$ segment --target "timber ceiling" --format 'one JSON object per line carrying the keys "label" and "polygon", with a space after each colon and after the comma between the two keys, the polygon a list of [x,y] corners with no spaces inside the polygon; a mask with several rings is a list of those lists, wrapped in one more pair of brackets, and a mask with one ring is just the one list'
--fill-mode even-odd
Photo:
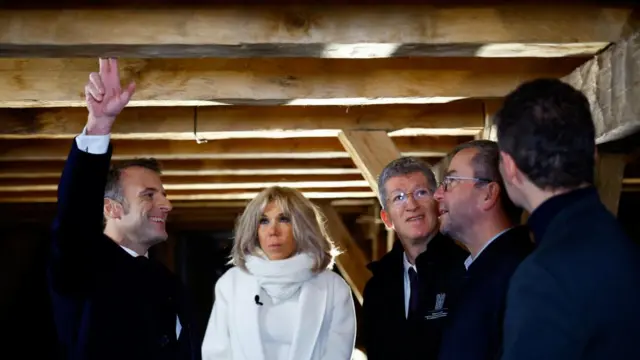
{"label": "timber ceiling", "polygon": [[[375,202],[375,193],[365,167],[374,159],[396,154],[390,144],[353,144],[359,133],[386,133],[399,154],[419,156],[435,164],[459,142],[490,136],[485,124],[503,96],[522,82],[542,76],[563,77],[629,32],[636,25],[633,8],[625,5],[584,5],[556,2],[541,5],[463,4],[432,2],[427,5],[379,5],[363,3],[347,6],[331,1],[319,5],[183,5],[149,6],[150,1],[122,2],[113,6],[89,7],[76,0],[75,4],[55,2],[60,8],[21,9],[19,4],[0,10],[0,204],[4,221],[18,221],[50,213],[55,202],[57,182],[72,138],[82,130],[86,120],[83,90],[89,73],[97,70],[99,56],[119,57],[122,81],[137,81],[137,92],[113,128],[114,161],[151,155],[163,161],[166,187],[175,207],[174,223],[214,221],[229,227],[245,202],[265,187],[277,184],[296,187],[315,200],[331,202],[340,213],[366,213]],[[371,151],[368,161],[359,159],[363,146]],[[355,137],[339,136],[343,130]]]}

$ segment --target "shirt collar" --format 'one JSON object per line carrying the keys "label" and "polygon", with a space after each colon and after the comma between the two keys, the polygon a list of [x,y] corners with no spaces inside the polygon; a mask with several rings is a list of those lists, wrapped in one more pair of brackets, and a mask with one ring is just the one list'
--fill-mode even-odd
{"label": "shirt collar", "polygon": [[474,259],[470,254],[467,258],[464,263],[465,267],[467,270],[474,260],[478,258],[483,251],[496,239],[507,231],[513,228],[514,227],[510,227],[503,230],[497,234],[488,241],[483,246],[478,253]]}
{"label": "shirt collar", "polygon": [[404,270],[405,274],[409,274],[408,273],[409,268],[413,268],[416,272],[417,274],[417,269],[415,265],[410,264],[407,257],[406,252],[403,252],[403,260]]}
{"label": "shirt collar", "polygon": [[[127,253],[134,257],[136,257],[141,256],[134,251],[121,245],[119,246],[124,249]],[[148,252],[146,252],[143,256],[148,258]]]}

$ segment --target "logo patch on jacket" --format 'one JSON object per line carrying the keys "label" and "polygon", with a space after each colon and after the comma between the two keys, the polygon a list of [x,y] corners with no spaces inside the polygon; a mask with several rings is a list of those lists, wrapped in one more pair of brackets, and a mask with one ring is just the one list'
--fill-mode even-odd
{"label": "logo patch on jacket", "polygon": [[436,295],[436,300],[435,305],[433,310],[429,310],[428,313],[429,315],[425,316],[425,319],[430,320],[436,319],[447,316],[447,308],[443,308],[445,302],[446,294],[444,293],[440,293]]}

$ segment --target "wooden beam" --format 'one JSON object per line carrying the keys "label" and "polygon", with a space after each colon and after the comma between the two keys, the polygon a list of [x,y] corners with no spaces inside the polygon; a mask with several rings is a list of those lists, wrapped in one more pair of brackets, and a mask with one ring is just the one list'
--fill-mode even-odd
{"label": "wooden beam", "polygon": [[[194,190],[257,190],[273,186],[291,187],[300,189],[317,188],[331,189],[367,187],[368,184],[359,173],[355,175],[319,176],[308,175],[296,176],[228,176],[182,177],[171,177],[163,181],[164,187],[168,192]],[[0,179],[0,192],[20,192],[57,191],[59,179],[52,178],[48,179]]]}
{"label": "wooden beam", "polygon": [[350,234],[338,213],[331,206],[323,205],[321,208],[327,220],[328,231],[331,238],[337,246],[343,253],[336,258],[336,264],[342,275],[350,286],[359,303],[363,304],[363,294],[365,285],[372,275],[366,266],[367,262],[366,258],[362,250]]}
{"label": "wooden beam", "polygon": [[448,4],[402,5],[371,5],[349,6],[324,4],[313,6],[238,6],[196,7],[190,6],[163,8],[148,5],[134,9],[126,8],[56,10],[0,11],[0,57],[87,57],[110,56],[139,58],[230,57],[307,57],[362,58],[397,56],[448,56],[551,57],[593,54],[622,36],[633,8],[627,7],[586,6],[579,4],[494,5],[452,6]]}
{"label": "wooden beam", "polygon": [[[249,200],[258,195],[259,191],[247,192],[210,192],[200,191],[191,193],[172,194],[169,199],[179,201],[207,201],[220,200],[224,201],[233,200]],[[308,191],[302,191],[303,195],[311,199],[367,199],[374,198],[376,195],[368,189],[361,189],[358,191],[352,191],[349,189],[341,189],[341,191],[313,191],[317,189],[308,189]],[[48,192],[43,193],[39,192],[26,195],[17,195],[14,193],[0,193],[0,203],[42,203],[57,202],[56,193]]]}
{"label": "wooden beam", "polygon": [[597,163],[596,176],[596,185],[602,201],[609,211],[616,215],[617,215],[620,196],[622,190],[624,171],[626,166],[627,156],[624,154],[599,154]]}
{"label": "wooden beam", "polygon": [[502,99],[488,99],[483,102],[484,106],[484,127],[483,129],[477,138],[482,139],[488,140],[497,141],[497,128],[494,121],[494,117],[496,113],[502,105]]}
{"label": "wooden beam", "polygon": [[[262,176],[321,175],[347,175],[360,174],[359,170],[355,168],[350,158],[339,158],[337,159],[317,159],[312,162],[304,159],[262,159],[257,161],[253,159],[227,160],[179,160],[175,161],[167,160],[162,162],[163,178],[179,177],[183,178],[199,176]],[[56,161],[35,161],[29,162],[13,161],[0,162],[0,179],[30,179],[57,178],[61,175],[64,164],[64,160]],[[113,161],[114,165],[123,161]]]}
{"label": "wooden beam", "polygon": [[374,193],[378,193],[378,177],[388,163],[400,157],[402,154],[392,139],[384,131],[344,131],[339,134],[340,141],[353,160],[356,166],[361,172],[364,178],[368,183]]}
{"label": "wooden beam", "polygon": [[590,103],[596,129],[596,143],[601,144],[623,138],[637,132],[640,128],[640,80],[640,31],[637,31],[628,37],[619,41],[608,49],[584,64],[562,79],[583,92],[587,97]]}
{"label": "wooden beam", "polygon": [[[524,81],[542,77],[561,77],[585,62],[584,58],[561,58],[557,59],[529,58],[512,59],[502,58],[404,58],[359,60],[302,58],[298,59],[230,59],[206,58],[202,59],[143,59],[121,60],[119,66],[123,82],[136,81],[139,86],[128,106],[191,106],[200,104],[299,105],[360,105],[370,103],[372,98],[379,103],[413,103],[444,102],[465,97],[502,97]],[[89,73],[97,70],[97,60],[74,58],[70,59],[0,59],[0,107],[85,107],[83,90]]]}
{"label": "wooden beam", "polygon": [[[157,140],[140,141],[132,140],[115,140],[111,142],[114,148],[113,159],[118,160],[130,159],[140,157],[154,157],[160,160],[217,159],[321,159],[350,158],[349,152],[345,151],[338,138],[310,138],[306,139],[255,139],[249,142],[236,139],[211,141],[199,144],[194,141],[179,141]],[[73,140],[5,140],[0,142],[0,161],[36,161],[49,160],[60,161],[66,159]],[[441,156],[448,151],[460,141],[457,137],[396,137],[393,141],[403,153],[421,157]]]}
{"label": "wooden beam", "polygon": [[[112,139],[156,139],[179,140],[203,139],[308,137],[337,136],[340,130],[382,130],[392,132],[390,136],[406,136],[416,132],[425,135],[473,135],[483,128],[483,106],[480,100],[462,100],[443,104],[413,105],[375,105],[347,107],[343,106],[290,107],[276,106],[266,106],[258,108],[250,106],[184,107],[138,108],[125,108],[114,125]],[[39,109],[0,109],[0,138],[72,138],[81,132],[87,122],[87,110],[82,108],[61,108]],[[392,133],[402,129],[402,133]]]}

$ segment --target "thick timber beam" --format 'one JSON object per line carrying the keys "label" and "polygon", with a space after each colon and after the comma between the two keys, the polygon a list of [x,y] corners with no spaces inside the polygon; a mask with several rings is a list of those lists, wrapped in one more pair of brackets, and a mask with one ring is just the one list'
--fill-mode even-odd
{"label": "thick timber beam", "polygon": [[[544,77],[561,77],[585,62],[585,58],[464,58],[398,58],[376,59],[336,59],[290,58],[270,59],[258,58],[236,59],[204,58],[200,59],[123,59],[118,61],[123,82],[136,81],[138,88],[128,106],[183,106],[228,104],[239,105],[351,105],[405,103],[440,103],[468,97],[502,97],[523,81]],[[0,107],[85,107],[84,88],[89,73],[97,71],[98,65],[95,59],[72,58],[68,59],[0,59]]]}
{"label": "thick timber beam", "polygon": [[0,57],[91,57],[108,56],[142,58],[229,57],[281,57],[370,58],[400,56],[552,57],[582,55],[591,55],[620,38],[627,27],[632,8],[619,6],[593,6],[577,4],[475,5],[426,4],[422,5],[378,5],[368,4],[348,6],[324,3],[313,6],[175,6],[159,9],[157,1],[135,8],[119,8],[115,5],[97,9],[60,9],[40,10],[30,2],[29,10],[0,11]]}
{"label": "thick timber beam", "polygon": [[[328,106],[303,107],[293,106],[238,106],[125,108],[119,116],[111,135],[111,139],[146,139],[188,140],[196,138],[209,140],[239,138],[268,138],[337,136],[340,130],[384,130],[390,132],[390,136],[425,135],[474,135],[483,128],[483,103],[477,100],[461,100],[443,104],[409,105]],[[0,109],[0,138],[72,138],[81,132],[87,121],[87,110],[82,108],[50,108],[42,109],[31,108],[27,109]]]}
{"label": "thick timber beam", "polygon": [[339,134],[340,141],[353,160],[356,166],[361,172],[364,178],[369,184],[374,193],[378,193],[378,186],[377,181],[379,176],[386,165],[390,162],[402,156],[400,151],[392,139],[383,131],[344,131]]}
{"label": "thick timber beam", "polygon": [[347,228],[338,213],[332,206],[324,204],[320,206],[326,218],[328,230],[330,236],[336,245],[343,253],[336,258],[336,265],[351,288],[357,299],[362,304],[363,302],[363,294],[365,285],[372,275],[366,266],[367,260],[362,250],[350,234]]}

